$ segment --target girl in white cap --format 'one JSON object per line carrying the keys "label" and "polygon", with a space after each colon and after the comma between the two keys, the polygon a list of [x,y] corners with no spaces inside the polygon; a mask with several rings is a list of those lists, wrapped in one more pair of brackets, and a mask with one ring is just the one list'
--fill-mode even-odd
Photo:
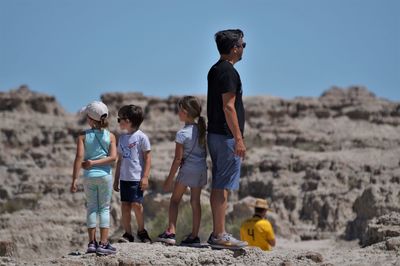
{"label": "girl in white cap", "polygon": [[[87,253],[96,253],[105,255],[116,253],[116,249],[110,245],[108,238],[110,223],[110,204],[112,193],[112,177],[111,168],[117,157],[115,136],[107,130],[108,122],[107,123],[108,111],[107,107],[103,102],[94,101],[82,109],[80,112],[86,115],[88,124],[91,128],[84,131],[78,136],[76,155],[74,163],[71,188],[70,189],[72,193],[77,192],[77,182],[81,168],[84,168],[83,176],[84,190],[87,202],[87,222],[89,241]],[[96,242],[96,226],[97,216],[99,216],[100,238],[100,243]]]}

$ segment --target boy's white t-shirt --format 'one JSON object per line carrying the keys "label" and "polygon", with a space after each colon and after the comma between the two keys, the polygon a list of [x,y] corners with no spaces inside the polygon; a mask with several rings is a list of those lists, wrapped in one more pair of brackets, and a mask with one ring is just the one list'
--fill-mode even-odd
{"label": "boy's white t-shirt", "polygon": [[119,154],[121,154],[120,180],[129,181],[140,181],[143,175],[144,169],[144,152],[152,150],[149,139],[141,130],[138,130],[132,134],[123,134],[119,136],[118,147],[117,149]]}

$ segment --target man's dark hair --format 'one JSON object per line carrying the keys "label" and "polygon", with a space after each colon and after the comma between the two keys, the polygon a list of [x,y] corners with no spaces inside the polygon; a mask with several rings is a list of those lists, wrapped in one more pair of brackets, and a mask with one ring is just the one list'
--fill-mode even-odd
{"label": "man's dark hair", "polygon": [[143,111],[141,107],[140,106],[132,105],[126,105],[122,107],[121,107],[118,112],[118,116],[123,119],[125,118],[129,120],[132,124],[132,126],[136,128],[136,129],[140,129],[139,128],[144,119]]}
{"label": "man's dark hair", "polygon": [[254,210],[255,213],[262,213],[267,209],[255,207]]}
{"label": "man's dark hair", "polygon": [[244,36],[243,32],[239,29],[228,29],[230,30],[225,30],[217,32],[215,35],[215,39],[219,53],[222,55],[223,54],[229,54],[231,49],[235,46],[239,44],[239,40],[244,37]]}

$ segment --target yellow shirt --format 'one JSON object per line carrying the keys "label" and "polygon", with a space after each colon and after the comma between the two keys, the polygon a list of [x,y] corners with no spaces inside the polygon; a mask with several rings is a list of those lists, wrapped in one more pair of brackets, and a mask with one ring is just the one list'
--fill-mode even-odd
{"label": "yellow shirt", "polygon": [[249,246],[255,246],[259,247],[263,250],[271,250],[272,248],[270,244],[269,244],[267,240],[274,240],[275,238],[273,229],[271,224],[269,221],[258,216],[255,216],[242,223],[240,231],[241,240],[248,242]]}

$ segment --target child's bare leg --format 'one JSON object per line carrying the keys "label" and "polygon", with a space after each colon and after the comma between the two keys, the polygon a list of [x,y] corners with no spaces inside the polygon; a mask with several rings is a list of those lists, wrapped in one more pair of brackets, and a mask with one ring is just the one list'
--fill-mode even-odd
{"label": "child's bare leg", "polygon": [[101,240],[100,238],[101,243],[105,244],[106,242],[107,244],[108,240],[109,228],[100,228],[100,236]]}
{"label": "child's bare leg", "polygon": [[171,233],[175,234],[176,232],[176,224],[178,213],[179,205],[184,192],[186,191],[186,186],[183,185],[178,182],[175,182],[174,189],[170,200],[169,211],[169,217],[168,232]]}
{"label": "child's bare leg", "polygon": [[134,211],[138,227],[138,232],[143,231],[144,229],[144,221],[143,206],[142,204],[137,202],[132,202],[131,205]]}
{"label": "child's bare leg", "polygon": [[201,191],[201,187],[199,188],[191,188],[191,199],[190,199],[192,210],[193,219],[192,232],[191,236],[193,237],[193,238],[198,236],[200,226],[201,218],[201,208],[200,199]]}
{"label": "child's bare leg", "polygon": [[88,228],[88,232],[89,242],[95,241],[96,237],[96,228]]}
{"label": "child's bare leg", "polygon": [[131,223],[131,203],[129,202],[122,202],[121,206],[122,218],[122,225],[126,233],[131,234],[132,236]]}

